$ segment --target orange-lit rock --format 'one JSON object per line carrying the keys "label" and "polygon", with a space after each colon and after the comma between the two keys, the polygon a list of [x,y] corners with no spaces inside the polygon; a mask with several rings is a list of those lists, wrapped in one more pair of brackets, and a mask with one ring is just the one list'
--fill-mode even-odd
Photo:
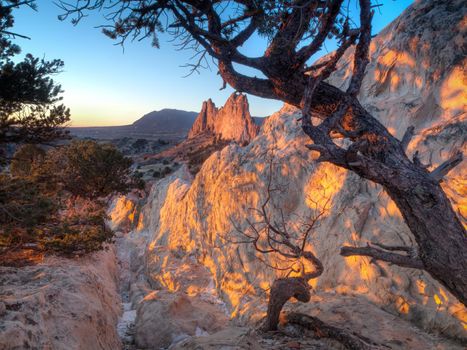
{"label": "orange-lit rock", "polygon": [[248,143],[257,135],[259,128],[254,122],[250,114],[248,100],[246,95],[242,94],[233,93],[226,102],[224,106],[219,109],[215,106],[211,99],[203,103],[201,111],[195,121],[188,135],[188,138],[193,138],[199,135],[207,132],[220,137],[225,140],[232,140],[240,143]]}
{"label": "orange-lit rock", "polygon": [[[357,295],[427,329],[440,331],[455,337],[465,337],[466,311],[454,298],[424,272],[392,266],[382,262],[373,265],[367,258],[343,258],[338,253],[343,244],[361,245],[373,240],[386,244],[413,245],[414,241],[397,208],[381,187],[332,165],[313,163],[315,155],[303,146],[309,142],[296,120],[301,116],[293,107],[285,106],[282,110],[268,118],[255,138],[245,148],[233,144],[214,154],[206,161],[194,179],[185,168],[156,183],[142,212],[144,217],[139,230],[149,233],[146,266],[154,287],[187,291],[193,296],[210,293],[223,302],[230,316],[241,322],[255,320],[264,313],[268,292],[266,288],[281,272],[271,270],[255,258],[256,252],[249,245],[228,243],[241,238],[233,224],[244,230],[247,226],[246,218],[256,219],[250,208],[257,208],[265,199],[270,156],[281,165],[273,176],[285,188],[274,195],[273,217],[279,215],[279,206],[289,222],[306,217],[329,202],[330,206],[319,229],[309,239],[309,245],[326,266],[323,275],[312,284],[318,293],[337,292],[336,296],[347,294]],[[465,111],[459,102],[466,90],[465,79],[458,76],[465,61],[457,47],[459,32],[455,29],[462,20],[462,14],[454,10],[463,2],[456,0],[449,6],[438,3],[436,14],[429,11],[431,1],[415,3],[413,10],[407,11],[373,40],[371,60],[360,97],[362,104],[400,138],[409,125],[414,125],[417,133],[409,146],[409,152],[420,150],[423,161],[437,166],[456,149],[465,149]],[[448,176],[443,185],[456,210],[465,214],[466,167],[464,162]],[[213,283],[181,287],[180,281],[196,271],[184,268],[187,259],[204,266],[211,276]],[[329,82],[344,87],[351,68],[347,56]],[[271,255],[263,257],[271,264],[281,264]],[[203,110],[215,110],[208,102]],[[431,26],[421,25],[429,20]]]}
{"label": "orange-lit rock", "polygon": [[[257,136],[245,148],[232,144],[210,156],[194,178],[185,167],[155,183],[140,216],[139,228],[131,233],[131,238],[144,237],[144,267],[147,284],[135,281],[131,288],[135,305],[144,305],[144,297],[158,290],[177,293],[185,292],[193,303],[205,299],[240,324],[253,324],[264,316],[269,287],[272,281],[283,274],[261,263],[251,245],[231,243],[242,239],[236,228],[247,229],[246,219],[255,220],[255,215],[250,208],[257,208],[265,200],[270,158],[279,164],[273,177],[283,190],[275,192],[271,209],[272,217],[279,217],[281,208],[287,222],[294,223],[298,217],[305,218],[329,205],[321,225],[309,238],[309,246],[322,261],[325,268],[324,274],[312,282],[315,292],[312,304],[288,303],[288,308],[302,310],[344,326],[350,326],[377,342],[382,340],[395,348],[425,349],[437,346],[441,349],[461,349],[455,345],[440,342],[424,332],[411,327],[410,321],[424,329],[462,338],[466,338],[467,314],[466,309],[427,274],[420,271],[392,266],[382,262],[375,264],[362,257],[343,258],[338,254],[342,244],[363,245],[371,241],[397,245],[414,245],[414,241],[397,208],[380,186],[361,179],[357,175],[329,164],[315,164],[315,155],[303,146],[311,141],[303,134],[297,120],[301,114],[294,108],[287,105],[266,120]],[[409,153],[420,150],[423,162],[439,165],[457,148],[465,151],[466,115],[462,99],[466,90],[466,80],[460,75],[467,62],[458,48],[462,35],[458,29],[463,20],[461,0],[448,2],[436,1],[436,11],[431,11],[434,1],[419,1],[377,36],[372,45],[371,60],[360,96],[361,103],[399,138],[409,125],[415,125],[416,134],[409,146]],[[442,185],[457,211],[466,218],[466,162],[450,172]],[[329,81],[340,88],[347,83],[351,68],[348,54]],[[188,341],[189,346],[217,341],[216,335],[206,335]],[[269,265],[282,264],[272,255],[264,255]],[[203,110],[214,109],[208,103]]]}
{"label": "orange-lit rock", "polygon": [[18,268],[0,266],[0,349],[91,349],[112,350],[121,348],[121,343],[117,333],[116,325],[120,311],[120,297],[117,292],[117,271],[114,250],[112,249],[77,259],[69,259],[57,257],[48,257],[37,265]]}

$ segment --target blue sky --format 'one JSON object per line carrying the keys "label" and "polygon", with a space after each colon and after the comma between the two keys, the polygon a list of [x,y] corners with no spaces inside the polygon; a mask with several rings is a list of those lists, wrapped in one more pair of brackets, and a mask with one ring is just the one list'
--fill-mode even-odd
{"label": "blue sky", "polygon": [[[211,97],[218,107],[223,104],[233,90],[230,88],[220,91],[222,82],[214,66],[209,70],[184,78],[188,70],[182,66],[188,62],[192,53],[188,51],[178,51],[165,35],[160,36],[160,49],[152,48],[149,40],[139,42],[127,43],[124,50],[114,42],[102,34],[96,26],[103,23],[101,14],[95,13],[81,21],[78,26],[74,26],[68,21],[61,22],[56,18],[62,11],[49,0],[37,0],[38,12],[26,8],[15,11],[15,32],[29,36],[31,40],[19,39],[15,40],[22,48],[23,54],[28,53],[48,59],[61,58],[65,63],[64,72],[54,78],[61,83],[64,90],[64,102],[71,110],[73,126],[119,125],[130,123],[151,111],[166,108],[174,108],[195,111],[199,111],[202,101]],[[377,33],[401,13],[413,0],[378,0],[384,5],[375,15],[373,22],[373,32]],[[251,114],[257,116],[266,116],[278,110],[283,102],[249,96]],[[242,51],[251,52],[258,52],[262,42],[259,38],[250,42]]]}

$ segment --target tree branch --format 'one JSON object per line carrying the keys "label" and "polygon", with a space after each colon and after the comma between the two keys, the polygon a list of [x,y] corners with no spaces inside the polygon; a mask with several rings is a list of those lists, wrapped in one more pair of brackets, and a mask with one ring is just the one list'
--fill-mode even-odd
{"label": "tree branch", "polygon": [[[372,247],[368,244],[367,247],[359,247],[345,246],[341,248],[340,255],[347,257],[352,256],[366,256],[371,257],[375,260],[379,260],[383,261],[400,266],[405,267],[419,269],[424,269],[423,261],[417,257],[411,257],[411,256],[393,253],[380,249]],[[389,251],[390,250],[396,250],[393,248],[402,248],[400,247],[390,247]]]}
{"label": "tree branch", "polygon": [[315,317],[299,313],[291,313],[287,315],[287,321],[290,323],[297,324],[313,331],[318,338],[330,338],[339,341],[346,349],[355,350],[367,350],[380,349],[382,348],[374,344],[373,344],[371,340],[353,332],[333,326],[327,324]]}
{"label": "tree branch", "polygon": [[436,181],[441,182],[446,175],[454,168],[461,163],[463,159],[463,155],[461,151],[458,151],[452,156],[447,160],[440,165],[430,173],[430,176]]}
{"label": "tree branch", "polygon": [[314,54],[320,49],[333,25],[336,18],[339,13],[343,0],[334,0],[329,6],[327,14],[321,21],[321,27],[318,33],[314,38],[314,39],[309,45],[305,46],[298,51],[297,56],[297,60],[303,64]]}
{"label": "tree branch", "polygon": [[414,135],[414,130],[415,130],[414,126],[409,126],[405,132],[401,141],[401,146],[403,149],[405,153],[406,151],[408,146]]}

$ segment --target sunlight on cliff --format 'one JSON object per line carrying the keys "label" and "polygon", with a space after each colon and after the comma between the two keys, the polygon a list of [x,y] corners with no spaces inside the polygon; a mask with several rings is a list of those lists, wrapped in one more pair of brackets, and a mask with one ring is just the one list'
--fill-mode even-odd
{"label": "sunlight on cliff", "polygon": [[[296,122],[297,112],[291,108],[286,114],[277,114],[268,118],[260,135],[244,148],[232,145],[211,156],[194,179],[181,180],[174,177],[157,185],[161,195],[156,202],[148,205],[155,214],[144,211],[145,221],[154,220],[149,230],[154,233],[149,252],[149,268],[151,279],[170,292],[183,292],[192,297],[202,295],[208,290],[212,291],[224,302],[227,316],[238,320],[256,319],[264,312],[270,287],[275,278],[282,277],[288,272],[275,270],[258,261],[259,255],[270,265],[282,267],[285,263],[272,255],[262,256],[249,244],[236,244],[232,242],[244,237],[235,230],[234,223],[243,231],[247,226],[246,219],[258,219],[251,209],[261,207],[266,195],[269,164],[267,156],[274,150],[277,164],[277,180],[285,189],[275,193],[274,206],[270,207],[272,218],[278,218],[282,208],[288,223],[297,222],[297,217],[305,220],[327,207],[322,226],[310,236],[306,247],[321,259],[325,268],[324,274],[309,283],[318,292],[331,291],[340,297],[347,295],[359,295],[377,305],[385,307],[393,313],[399,313],[407,319],[420,320],[427,327],[440,327],[447,323],[452,333],[465,326],[465,310],[435,283],[423,274],[382,262],[370,263],[369,257],[340,257],[339,250],[342,245],[361,246],[373,241],[391,245],[415,245],[397,207],[381,187],[363,180],[345,170],[326,163],[317,165],[312,161],[313,155],[302,147],[308,140]],[[449,185],[456,210],[462,206],[462,175],[456,170],[443,186]],[[391,132],[395,134],[402,128],[393,119]],[[407,68],[411,65],[410,56],[401,56]],[[397,57],[392,52],[383,61],[387,63]],[[304,259],[305,270],[313,268]],[[291,276],[298,276],[301,272],[292,272]],[[297,262],[293,269],[299,271]],[[158,220],[150,219],[153,214]]]}
{"label": "sunlight on cliff", "polygon": [[335,195],[337,195],[342,188],[344,184],[346,176],[346,171],[329,163],[323,163],[318,168],[304,188],[304,193],[308,194],[305,199],[305,203],[310,209],[318,211],[324,211],[329,209],[330,205],[332,205]]}
{"label": "sunlight on cliff", "polygon": [[110,212],[110,217],[112,225],[118,226],[119,225],[130,225],[134,223],[135,217],[135,210],[136,212],[135,203],[131,200],[124,196],[119,196],[113,204],[113,208]]}
{"label": "sunlight on cliff", "polygon": [[[416,63],[413,57],[408,52],[401,52],[393,50],[390,50],[378,57],[373,79],[377,83],[376,95],[378,95],[384,91],[395,91],[403,84],[411,82],[418,88],[420,88],[422,84],[421,78],[416,76],[413,69],[416,67]],[[396,68],[397,64],[397,73],[395,72]]]}
{"label": "sunlight on cliff", "polygon": [[380,210],[380,214],[382,218],[389,217],[397,217],[402,218],[399,208],[398,208],[393,200],[389,199],[387,203],[386,207],[381,207]]}
{"label": "sunlight on cliff", "polygon": [[456,112],[467,112],[466,106],[467,100],[467,74],[465,70],[461,67],[456,67],[444,81],[441,87],[440,94],[440,104],[443,109],[448,109],[452,110]]}
{"label": "sunlight on cliff", "polygon": [[397,62],[398,65],[406,65],[411,68],[414,68],[417,64],[410,54],[406,52],[400,52],[393,50],[389,50],[387,53],[379,57],[378,62],[386,66],[390,66]]}

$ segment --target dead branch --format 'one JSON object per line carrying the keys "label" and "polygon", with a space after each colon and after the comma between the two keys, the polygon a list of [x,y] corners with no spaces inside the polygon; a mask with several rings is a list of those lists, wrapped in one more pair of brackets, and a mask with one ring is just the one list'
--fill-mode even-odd
{"label": "dead branch", "polygon": [[417,166],[424,169],[428,169],[431,165],[431,163],[429,164],[423,164],[421,161],[419,151],[417,150],[414,154],[412,158],[413,163]]}
{"label": "dead branch", "polygon": [[289,299],[294,298],[302,302],[308,302],[311,297],[309,284],[302,277],[288,277],[286,278],[276,279],[271,288],[266,319],[265,321],[264,328],[267,331],[272,331],[277,330],[281,310],[285,304]]}
{"label": "dead branch", "polygon": [[381,347],[374,343],[369,339],[350,331],[327,324],[315,317],[299,313],[291,313],[287,315],[287,321],[290,323],[297,324],[314,332],[316,337],[333,339],[339,341],[346,349],[353,350],[372,350],[381,349]]}
{"label": "dead branch", "polygon": [[408,146],[414,135],[414,130],[415,130],[414,126],[409,126],[404,134],[402,139],[401,142],[401,147],[403,148],[404,152],[406,151]]}
{"label": "dead branch", "polygon": [[[242,229],[231,219],[232,225],[238,233],[245,238],[233,241],[236,243],[252,245],[258,254],[257,259],[272,269],[285,273],[286,277],[275,280],[271,288],[265,325],[266,330],[276,330],[279,320],[280,313],[285,303],[291,298],[295,298],[300,301],[307,302],[310,298],[310,288],[308,281],[318,277],[323,273],[324,268],[320,260],[306,247],[311,234],[317,228],[327,209],[329,199],[325,201],[323,208],[319,208],[315,200],[315,209],[310,218],[305,219],[293,213],[289,215],[293,220],[287,220],[283,210],[274,206],[275,195],[286,192],[286,188],[274,178],[276,167],[281,165],[274,162],[274,157],[270,156],[268,165],[265,198],[259,207],[250,209],[255,216],[255,220],[245,219],[248,225],[246,229]],[[263,259],[261,255],[273,255],[276,261],[274,265]],[[311,264],[312,269],[306,270],[303,259]],[[288,277],[292,272],[301,274],[297,277]],[[279,215],[272,216],[272,209],[278,211]]]}
{"label": "dead branch", "polygon": [[452,156],[447,160],[440,165],[430,173],[430,176],[436,181],[441,182],[446,175],[454,168],[461,163],[463,159],[463,155],[461,151],[458,151]]}
{"label": "dead branch", "polygon": [[[413,254],[413,249],[406,247],[390,247],[379,244],[378,245],[385,248],[381,249],[373,247],[369,244],[365,247],[359,247],[345,246],[341,248],[340,254],[345,257],[354,256],[366,256],[370,257],[375,260],[379,260],[383,261],[400,266],[404,267],[420,269],[424,269],[424,265],[420,258],[419,258]],[[410,255],[396,254],[389,251],[402,251],[400,250],[412,253]]]}

